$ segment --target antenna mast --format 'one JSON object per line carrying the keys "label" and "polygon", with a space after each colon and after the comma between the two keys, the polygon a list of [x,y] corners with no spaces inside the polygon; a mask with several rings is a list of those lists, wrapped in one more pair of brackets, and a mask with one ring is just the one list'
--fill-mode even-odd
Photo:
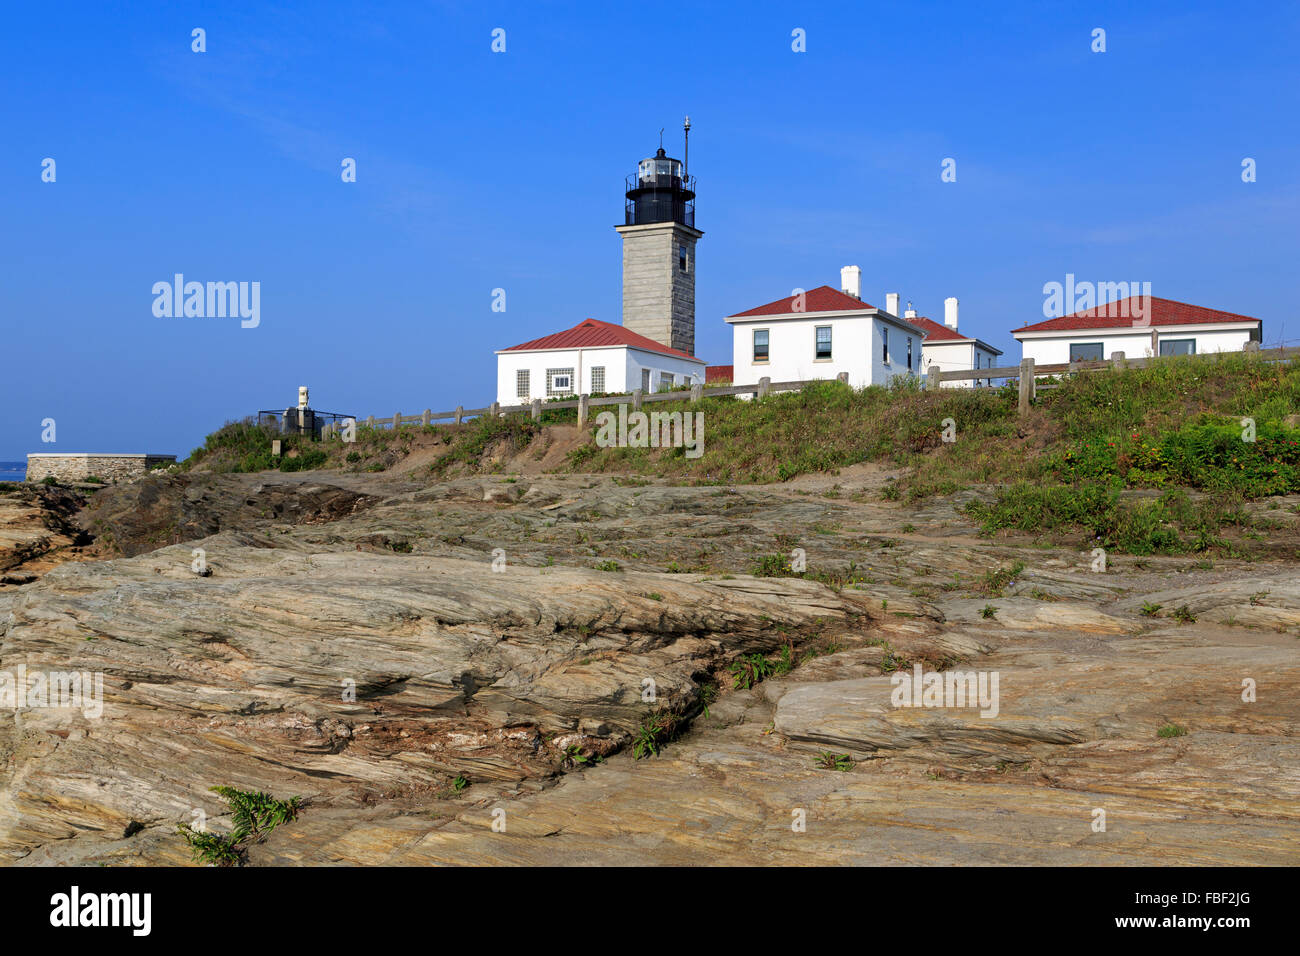
{"label": "antenna mast", "polygon": [[691,126],[689,116],[687,115],[684,122],[685,145],[683,169],[683,180],[688,181],[689,159],[689,134]]}

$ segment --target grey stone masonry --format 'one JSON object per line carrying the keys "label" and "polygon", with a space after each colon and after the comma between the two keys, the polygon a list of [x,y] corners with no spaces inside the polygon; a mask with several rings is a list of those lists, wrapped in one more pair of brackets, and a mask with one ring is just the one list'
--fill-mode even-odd
{"label": "grey stone masonry", "polygon": [[28,455],[26,480],[30,482],[40,481],[49,476],[61,481],[83,481],[90,477],[100,478],[107,482],[114,482],[133,479],[144,475],[154,466],[171,464],[176,461],[176,456],[151,454],[40,453]]}
{"label": "grey stone masonry", "polygon": [[[623,237],[623,324],[625,328],[675,349],[694,355],[696,243],[703,232],[676,222],[614,227]],[[686,247],[686,269],[681,268],[679,248]]]}

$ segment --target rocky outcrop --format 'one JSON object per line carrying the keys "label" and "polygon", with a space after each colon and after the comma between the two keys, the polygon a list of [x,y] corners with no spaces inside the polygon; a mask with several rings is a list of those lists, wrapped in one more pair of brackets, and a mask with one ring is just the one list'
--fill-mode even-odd
{"label": "rocky outcrop", "polygon": [[[223,784],[307,798],[301,816],[249,851],[249,863],[1055,863],[1295,863],[1300,821],[1296,637],[1300,606],[1293,565],[1113,558],[1106,573],[1092,573],[1090,554],[981,540],[949,502],[909,510],[878,498],[878,475],[839,487],[681,488],[586,477],[465,479],[433,486],[391,477],[282,475],[157,477],[102,493],[92,515],[126,539],[135,557],[60,566],[29,585],[0,591],[0,671],[102,673],[103,715],[39,707],[0,714],[0,854],[16,863],[188,863],[190,854],[174,829],[200,812],[221,830],[223,806],[207,788]],[[997,708],[895,705],[897,683],[921,673],[997,675]],[[630,754],[644,719],[662,709],[686,716],[681,735],[645,761]],[[783,665],[748,689],[737,689],[730,666],[753,653]],[[167,522],[211,533],[146,552],[149,530]],[[822,766],[822,752],[849,757],[848,771]],[[807,559],[807,575],[789,576],[795,548]]]}

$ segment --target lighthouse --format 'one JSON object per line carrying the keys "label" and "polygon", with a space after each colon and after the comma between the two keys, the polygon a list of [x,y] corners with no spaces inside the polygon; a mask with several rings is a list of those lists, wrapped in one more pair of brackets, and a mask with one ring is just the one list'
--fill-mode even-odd
{"label": "lighthouse", "polygon": [[623,279],[622,323],[625,328],[672,348],[694,356],[696,243],[703,233],[695,228],[695,178],[688,174],[690,117],[684,123],[686,162],[667,156],[661,144],[654,156],[641,160],[635,173],[626,180],[624,225],[615,227],[622,237]]}

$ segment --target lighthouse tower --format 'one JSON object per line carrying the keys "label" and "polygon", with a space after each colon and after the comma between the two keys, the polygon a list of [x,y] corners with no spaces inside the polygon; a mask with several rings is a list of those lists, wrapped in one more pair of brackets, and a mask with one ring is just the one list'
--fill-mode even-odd
{"label": "lighthouse tower", "polygon": [[[695,228],[695,179],[687,173],[687,163],[667,156],[661,144],[655,156],[640,161],[636,173],[626,181],[625,225],[615,227],[623,239],[623,327],[693,356],[695,341],[695,243],[704,234]],[[685,155],[689,161],[689,116],[684,125],[687,143]]]}

